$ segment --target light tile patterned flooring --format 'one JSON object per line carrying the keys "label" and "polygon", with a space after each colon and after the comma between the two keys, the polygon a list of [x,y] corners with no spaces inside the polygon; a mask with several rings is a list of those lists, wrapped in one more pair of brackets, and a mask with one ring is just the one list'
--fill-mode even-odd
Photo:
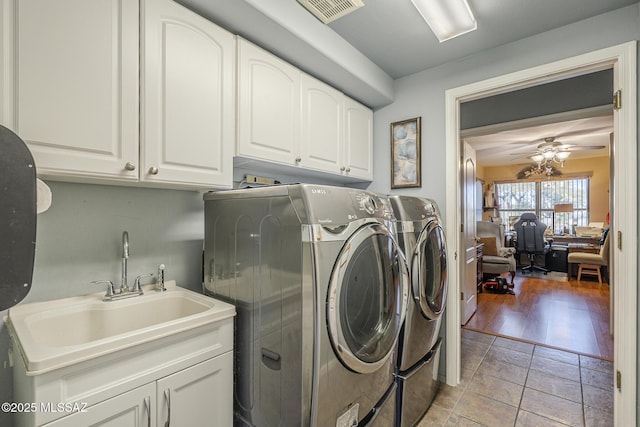
{"label": "light tile patterned flooring", "polygon": [[432,405],[418,427],[451,426],[526,427],[561,427],[565,426],[602,427],[613,426],[613,366],[612,362],[537,345],[462,329],[462,373],[461,384],[456,387],[442,385]]}

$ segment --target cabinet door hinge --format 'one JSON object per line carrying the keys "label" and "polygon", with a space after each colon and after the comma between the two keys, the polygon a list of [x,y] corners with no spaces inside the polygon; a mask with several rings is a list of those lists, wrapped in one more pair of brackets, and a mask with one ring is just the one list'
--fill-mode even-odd
{"label": "cabinet door hinge", "polygon": [[464,233],[464,223],[461,223],[460,226],[460,232],[463,233]]}
{"label": "cabinet door hinge", "polygon": [[619,391],[621,391],[621,373],[622,372],[618,371],[616,373],[616,386]]}
{"label": "cabinet door hinge", "polygon": [[619,231],[617,233],[617,245],[619,250],[622,250],[622,233],[623,232]]}
{"label": "cabinet door hinge", "polygon": [[621,91],[622,90],[618,90],[614,93],[613,100],[613,106],[615,110],[620,110],[622,106]]}
{"label": "cabinet door hinge", "polygon": [[464,301],[464,293],[462,292],[461,291],[460,296],[461,301]]}

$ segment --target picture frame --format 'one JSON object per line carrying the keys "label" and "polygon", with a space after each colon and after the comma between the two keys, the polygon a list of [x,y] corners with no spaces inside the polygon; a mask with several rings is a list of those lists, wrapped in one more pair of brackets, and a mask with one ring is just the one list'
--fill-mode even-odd
{"label": "picture frame", "polygon": [[421,187],[421,116],[409,119],[391,123],[390,127],[391,135],[391,189],[402,188]]}

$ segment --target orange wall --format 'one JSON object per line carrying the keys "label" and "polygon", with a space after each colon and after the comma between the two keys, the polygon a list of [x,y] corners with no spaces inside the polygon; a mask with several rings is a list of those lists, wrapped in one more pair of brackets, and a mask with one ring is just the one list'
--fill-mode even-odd
{"label": "orange wall", "polygon": [[[610,171],[609,157],[585,158],[569,158],[563,167],[559,169],[564,177],[584,175],[590,175],[590,222],[604,222],[609,211],[609,193]],[[498,181],[513,180],[517,176],[515,175],[527,165],[523,164],[492,167],[485,167],[479,168],[478,178],[484,181],[484,190],[486,190],[488,184]],[[485,213],[485,219],[488,219],[488,214],[493,212]]]}

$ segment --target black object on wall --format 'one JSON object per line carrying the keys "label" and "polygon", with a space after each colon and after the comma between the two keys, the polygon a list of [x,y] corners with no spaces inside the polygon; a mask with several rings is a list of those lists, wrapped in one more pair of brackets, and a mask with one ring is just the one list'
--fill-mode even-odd
{"label": "black object on wall", "polygon": [[36,170],[33,158],[25,143],[16,135],[7,128],[0,126],[0,310],[4,310],[17,304],[27,295],[31,287],[34,265],[36,230]]}

